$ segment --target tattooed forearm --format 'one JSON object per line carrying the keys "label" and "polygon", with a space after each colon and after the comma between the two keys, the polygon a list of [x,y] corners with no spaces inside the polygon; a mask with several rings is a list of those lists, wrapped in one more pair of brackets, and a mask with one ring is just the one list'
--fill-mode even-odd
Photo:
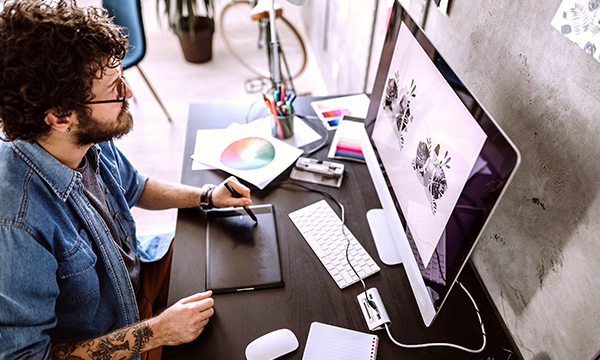
{"label": "tattooed forearm", "polygon": [[112,360],[117,352],[123,350],[129,350],[129,340],[121,344],[116,344],[111,342],[107,340],[103,340],[98,342],[97,351],[88,350],[89,358],[96,360]]}
{"label": "tattooed forearm", "polygon": [[147,323],[143,323],[134,327],[133,332],[133,337],[135,338],[135,342],[132,351],[137,354],[141,353],[144,349],[150,338],[154,336],[154,334],[152,330]]}
{"label": "tattooed forearm", "polygon": [[[154,334],[148,323],[140,323],[117,331],[98,338],[85,341],[60,344],[54,345],[49,358],[52,360],[104,360],[129,359],[147,350],[147,346]],[[133,342],[133,346],[129,345]]]}
{"label": "tattooed forearm", "polygon": [[73,355],[73,353],[78,347],[85,342],[74,342],[72,343],[68,343],[58,344],[53,347],[50,354],[49,359],[54,360],[83,360],[82,358],[77,356]]}

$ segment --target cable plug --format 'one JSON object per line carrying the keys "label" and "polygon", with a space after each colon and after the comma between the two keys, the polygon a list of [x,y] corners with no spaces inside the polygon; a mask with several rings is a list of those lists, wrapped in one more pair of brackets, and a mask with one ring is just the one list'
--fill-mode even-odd
{"label": "cable plug", "polygon": [[360,307],[368,327],[372,331],[384,329],[386,323],[389,327],[391,323],[378,291],[376,288],[371,288],[361,292],[357,297]]}

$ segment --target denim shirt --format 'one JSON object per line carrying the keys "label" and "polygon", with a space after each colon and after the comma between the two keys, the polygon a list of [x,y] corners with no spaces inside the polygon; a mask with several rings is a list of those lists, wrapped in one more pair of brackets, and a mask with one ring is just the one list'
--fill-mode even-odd
{"label": "denim shirt", "polygon": [[[136,299],[123,259],[105,223],[88,201],[82,190],[81,174],[62,164],[37,144],[20,141],[0,143],[0,359],[47,359],[52,344],[94,338],[139,321]],[[106,196],[109,209],[119,230],[124,246],[129,246],[140,255],[140,261],[152,261],[164,256],[171,242],[163,237],[138,239],[130,208],[136,204],[144,188],[147,177],[136,170],[111,141],[90,147],[97,161],[94,165],[99,183]]]}

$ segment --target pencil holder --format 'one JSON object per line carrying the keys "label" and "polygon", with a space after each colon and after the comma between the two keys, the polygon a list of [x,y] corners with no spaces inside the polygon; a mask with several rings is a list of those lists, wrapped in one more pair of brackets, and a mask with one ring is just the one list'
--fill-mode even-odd
{"label": "pencil holder", "polygon": [[280,115],[275,115],[271,114],[271,124],[272,136],[279,139],[285,139],[290,138],[293,134],[293,128],[294,114],[293,112],[288,115],[278,116]]}

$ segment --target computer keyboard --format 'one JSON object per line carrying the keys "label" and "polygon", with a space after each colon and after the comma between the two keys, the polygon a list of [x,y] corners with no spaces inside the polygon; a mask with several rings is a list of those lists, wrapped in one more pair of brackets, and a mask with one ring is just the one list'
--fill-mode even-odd
{"label": "computer keyboard", "polygon": [[350,247],[348,251],[348,256],[355,270],[363,279],[379,271],[379,267],[344,224],[345,231],[342,231],[342,221],[326,201],[322,200],[293,212],[288,215],[340,288],[342,289],[359,281],[356,275],[349,265],[346,256],[346,248],[350,239]]}

